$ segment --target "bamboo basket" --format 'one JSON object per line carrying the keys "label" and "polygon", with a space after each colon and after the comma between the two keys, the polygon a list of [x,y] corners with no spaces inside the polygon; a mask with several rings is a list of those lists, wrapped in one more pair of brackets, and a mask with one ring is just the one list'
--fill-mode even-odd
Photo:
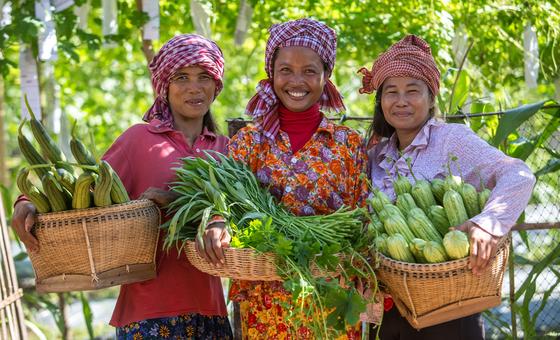
{"label": "bamboo basket", "polygon": [[[276,256],[272,253],[260,253],[252,249],[244,248],[224,248],[225,264],[220,267],[216,267],[208,262],[198,254],[195,248],[195,243],[192,241],[186,241],[185,250],[187,257],[193,266],[202,272],[215,276],[226,277],[237,280],[256,281],[284,281],[277,272],[275,262]],[[341,270],[340,265],[335,272],[327,272],[312,264],[310,269],[314,277],[321,277],[334,276]]]}
{"label": "bamboo basket", "polygon": [[137,200],[112,206],[72,210],[37,215],[33,232],[39,242],[39,251],[29,253],[36,279],[36,288],[38,292],[58,292],[91,290],[152,279],[156,276],[155,260],[160,220],[159,209],[150,200]]}
{"label": "bamboo basket", "polygon": [[378,278],[389,290],[400,313],[414,328],[419,329],[431,326],[474,314],[499,305],[501,301],[501,292],[504,273],[507,266],[509,252],[510,236],[501,240],[496,254],[486,271],[479,276],[475,276],[468,267],[468,258],[436,264],[416,264],[397,261],[378,253],[379,266],[377,270]]}

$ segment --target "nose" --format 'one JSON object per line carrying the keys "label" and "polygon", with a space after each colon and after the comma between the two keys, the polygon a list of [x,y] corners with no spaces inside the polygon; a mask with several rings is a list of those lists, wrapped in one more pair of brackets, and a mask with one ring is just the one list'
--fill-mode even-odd
{"label": "nose", "polygon": [[408,101],[405,93],[398,93],[398,95],[396,105],[399,107],[403,107],[408,105]]}
{"label": "nose", "polygon": [[202,91],[202,87],[200,83],[197,81],[190,81],[185,84],[185,90],[186,92],[195,94],[200,92]]}
{"label": "nose", "polygon": [[302,73],[298,72],[294,72],[291,77],[290,82],[294,84],[302,84],[304,79],[304,75]]}

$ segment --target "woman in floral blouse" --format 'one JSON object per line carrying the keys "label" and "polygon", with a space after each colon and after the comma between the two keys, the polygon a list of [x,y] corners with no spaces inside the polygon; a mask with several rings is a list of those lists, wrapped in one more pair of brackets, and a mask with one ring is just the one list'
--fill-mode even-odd
{"label": "woman in floral blouse", "polygon": [[[362,204],[367,193],[367,186],[363,174],[367,168],[363,141],[356,131],[329,122],[320,109],[338,111],[344,110],[342,99],[335,86],[329,79],[334,65],[336,53],[336,34],[332,29],[321,23],[310,19],[301,19],[271,26],[265,59],[268,78],[260,82],[256,93],[247,106],[247,113],[252,116],[254,125],[241,129],[232,139],[229,146],[229,155],[249,165],[263,186],[267,187],[280,203],[289,208],[296,215],[329,214],[344,205],[354,207]],[[309,325],[310,320],[305,320],[291,308],[292,296],[282,288],[282,282],[235,281],[232,285],[229,298],[240,303],[243,339],[315,339]],[[214,227],[205,234],[207,253],[202,255],[219,265],[223,255],[220,248],[224,243],[215,241],[228,238],[226,230]],[[361,337],[360,327],[350,327],[342,338],[356,339]]]}

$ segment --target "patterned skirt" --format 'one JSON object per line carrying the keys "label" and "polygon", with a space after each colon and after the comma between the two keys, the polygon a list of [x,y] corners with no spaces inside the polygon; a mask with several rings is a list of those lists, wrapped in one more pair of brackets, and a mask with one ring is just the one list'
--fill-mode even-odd
{"label": "patterned skirt", "polygon": [[186,314],[173,317],[169,317],[149,319],[131,323],[125,326],[116,328],[116,336],[118,340],[176,339],[201,339],[207,340],[221,339],[228,340],[233,339],[232,331],[227,317],[215,316],[206,316],[198,314]]}
{"label": "patterned skirt", "polygon": [[[296,312],[292,304],[292,295],[284,289],[281,282],[237,281],[233,281],[229,293],[230,299],[239,303],[243,339],[272,339],[283,340],[292,339],[302,340],[319,338],[312,332],[311,325],[314,317],[317,318],[321,315],[310,316]],[[330,337],[328,339],[345,340],[361,339],[361,323],[352,327],[348,327],[345,333],[337,337]]]}

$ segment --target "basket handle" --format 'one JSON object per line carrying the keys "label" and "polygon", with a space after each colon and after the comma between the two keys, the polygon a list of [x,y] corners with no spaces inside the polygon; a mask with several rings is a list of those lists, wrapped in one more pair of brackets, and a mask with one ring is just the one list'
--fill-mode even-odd
{"label": "basket handle", "polygon": [[415,308],[414,303],[410,294],[410,292],[407,283],[407,273],[405,272],[403,276],[403,282],[406,294],[407,297],[410,304],[412,315],[416,318],[417,316]]}
{"label": "basket handle", "polygon": [[95,266],[93,259],[91,246],[86,226],[86,220],[87,219],[83,218],[81,219],[82,223],[82,228],[84,232],[86,243],[88,255],[90,266],[91,271],[92,281],[99,282],[99,279],[96,273]]}

